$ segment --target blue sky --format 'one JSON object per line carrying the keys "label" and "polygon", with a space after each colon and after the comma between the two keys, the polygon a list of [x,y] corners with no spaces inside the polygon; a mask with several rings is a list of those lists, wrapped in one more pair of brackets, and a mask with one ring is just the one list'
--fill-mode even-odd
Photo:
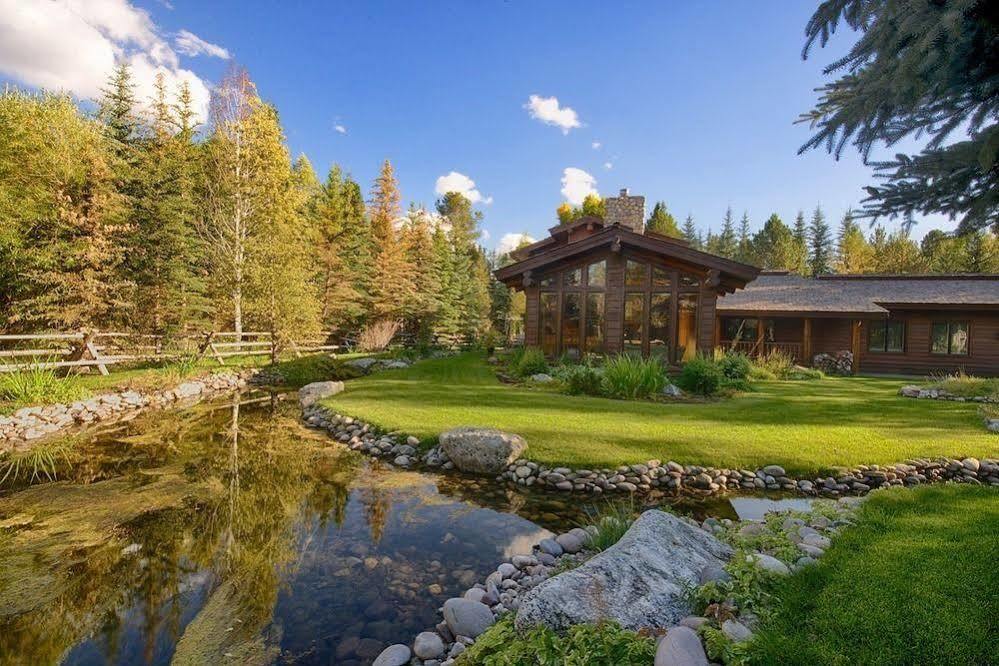
{"label": "blue sky", "polygon": [[[278,107],[293,154],[305,152],[322,175],[336,161],[368,188],[384,158],[394,164],[405,202],[433,205],[437,179],[453,171],[474,180],[491,246],[506,233],[525,232],[540,238],[553,223],[567,167],[587,172],[603,196],[626,187],[652,201],[663,198],[678,220],[691,212],[700,228],[717,230],[729,204],[739,218],[747,210],[754,230],[774,211],[789,223],[800,208],[809,213],[819,202],[833,223],[861,199],[871,173],[852,152],[838,162],[822,151],[795,154],[810,132],[793,120],[813,105],[822,67],[852,42],[852,34],[842,34],[831,47],[802,62],[803,29],[816,1],[653,3],[525,2],[428,2],[286,3],[93,0],[118,13],[85,18],[125,52],[154,51],[157,38],[177,55],[172,67],[211,84],[228,65],[221,50],[247,68],[263,96]],[[0,78],[29,84],[53,85],[34,68],[4,60],[33,58],[51,68],[62,66],[52,53],[6,55],[0,45]],[[574,110],[579,126],[565,130],[532,117],[526,106],[531,95],[557,99],[562,116]],[[121,32],[135,9],[145,12],[147,36]],[[27,34],[27,19],[11,28],[10,16],[0,15],[0,29]],[[183,30],[220,51],[180,43]],[[953,228],[947,220],[919,224],[917,237],[933,226]],[[50,15],[30,19],[45,24]]]}

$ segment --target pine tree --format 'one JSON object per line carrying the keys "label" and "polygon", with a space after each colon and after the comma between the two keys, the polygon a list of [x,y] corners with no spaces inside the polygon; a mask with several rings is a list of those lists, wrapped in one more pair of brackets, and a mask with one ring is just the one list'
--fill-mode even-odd
{"label": "pine tree", "polygon": [[837,272],[847,274],[860,274],[873,271],[874,257],[874,251],[853,219],[852,211],[849,209],[842,220],[838,236],[837,257],[834,268]]}
{"label": "pine tree", "polygon": [[459,290],[455,284],[455,266],[454,251],[443,224],[437,224],[432,236],[432,272],[435,288],[436,309],[433,327],[433,335],[440,337],[458,336],[460,330],[460,314],[457,294]]}
{"label": "pine tree", "polygon": [[979,231],[967,235],[966,241],[966,252],[967,262],[963,268],[965,272],[992,274],[999,273],[999,237],[995,233]]}
{"label": "pine tree", "polygon": [[409,264],[395,228],[395,223],[401,217],[399,192],[390,161],[386,160],[372,190],[369,211],[372,237],[375,245],[375,252],[371,288],[373,317],[380,320],[401,321],[414,296],[414,288]]}
{"label": "pine tree", "polygon": [[426,210],[411,206],[404,221],[402,231],[402,241],[407,260],[412,269],[414,289],[412,301],[407,305],[405,316],[405,329],[423,343],[431,342],[433,319],[438,307],[438,297],[433,266],[433,246],[431,216]]}
{"label": "pine tree", "polygon": [[489,312],[488,271],[483,253],[476,243],[480,233],[478,227],[482,217],[481,213],[472,209],[471,202],[460,193],[448,192],[437,201],[437,211],[449,224],[448,238],[451,248],[451,265],[450,288],[442,297],[454,311],[455,319],[438,324],[446,334],[474,338],[488,328]]}
{"label": "pine tree", "polygon": [[795,241],[791,231],[775,212],[767,220],[761,230],[754,235],[751,243],[752,253],[756,264],[765,269],[776,270],[790,270],[792,263],[796,260]]}
{"label": "pine tree", "polygon": [[969,243],[971,236],[963,237],[957,237],[939,230],[933,229],[926,234],[920,244],[920,251],[929,271],[937,273],[953,273],[965,271],[969,263]]}
{"label": "pine tree", "polygon": [[788,269],[800,275],[807,275],[809,271],[809,253],[807,227],[803,211],[798,210],[792,232],[794,243],[794,257],[792,263]]}
{"label": "pine tree", "polygon": [[674,217],[668,212],[665,202],[659,200],[654,206],[645,226],[646,232],[651,232],[680,239],[683,235],[678,226]]}
{"label": "pine tree", "polygon": [[875,228],[871,244],[873,248],[874,258],[874,271],[878,273],[895,274],[904,274],[924,272],[926,268],[925,261],[918,247],[905,230],[901,229],[889,233],[880,225]]}
{"label": "pine tree", "polygon": [[754,259],[753,252],[749,230],[750,226],[748,215],[748,211],[745,210],[740,222],[738,246],[735,257],[738,261],[749,264],[753,263]]}
{"label": "pine tree", "polygon": [[730,258],[734,258],[738,250],[738,244],[733,220],[731,207],[728,207],[724,218],[721,232],[717,239],[717,254],[723,257]]}
{"label": "pine tree", "polygon": [[832,247],[832,241],[829,227],[819,205],[814,212],[809,225],[809,236],[811,248],[809,260],[809,267],[811,274],[817,276],[831,273]]}
{"label": "pine tree", "polygon": [[693,249],[702,249],[703,245],[700,234],[696,228],[692,214],[688,214],[685,220],[682,232],[682,236],[689,244]]}

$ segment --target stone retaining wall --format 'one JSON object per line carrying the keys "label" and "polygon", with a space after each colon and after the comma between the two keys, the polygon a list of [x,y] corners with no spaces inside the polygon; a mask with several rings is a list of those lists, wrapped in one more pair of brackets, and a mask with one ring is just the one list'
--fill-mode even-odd
{"label": "stone retaining wall", "polygon": [[[703,467],[654,460],[615,468],[589,469],[552,468],[524,459],[515,461],[495,480],[524,487],[536,486],[549,490],[600,495],[607,492],[712,495],[729,491],[782,490],[813,496],[836,497],[847,495],[863,495],[875,488],[889,486],[914,486],[926,483],[952,481],[999,486],[999,460],[967,458],[961,460],[942,457],[934,459],[913,459],[892,465],[864,465],[844,469],[834,476],[798,479],[789,475],[779,465],[768,465],[756,470]],[[369,424],[348,416],[341,415],[320,406],[312,406],[302,412],[307,425],[325,430],[335,439],[353,449],[378,458],[388,458],[396,465],[407,468],[422,464],[432,468],[453,469],[454,465],[438,446],[420,456],[418,452],[419,439],[398,433],[381,433]]]}
{"label": "stone retaining wall", "polygon": [[70,403],[61,403],[23,408],[6,417],[0,415],[0,452],[9,447],[15,449],[26,447],[27,443],[75,425],[113,420],[125,414],[148,407],[161,408],[180,402],[244,387],[255,370],[245,370],[240,372],[224,372],[185,381],[173,387],[145,393],[131,390],[103,394]]}

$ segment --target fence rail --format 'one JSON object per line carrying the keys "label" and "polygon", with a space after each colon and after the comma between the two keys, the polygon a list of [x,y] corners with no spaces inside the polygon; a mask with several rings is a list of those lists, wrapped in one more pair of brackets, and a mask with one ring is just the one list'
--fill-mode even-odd
{"label": "fence rail", "polygon": [[302,353],[335,352],[341,349],[341,345],[327,344],[332,335],[325,334],[306,340],[289,342],[286,348],[276,350],[273,336],[267,332],[254,332],[214,331],[170,337],[148,334],[88,330],[75,332],[53,332],[26,334],[0,334],[0,373],[36,368],[95,368],[103,375],[109,374],[108,365],[162,360],[167,361],[186,357],[213,358],[221,365],[225,365],[225,359],[240,356],[274,355],[285,350],[299,357]]}

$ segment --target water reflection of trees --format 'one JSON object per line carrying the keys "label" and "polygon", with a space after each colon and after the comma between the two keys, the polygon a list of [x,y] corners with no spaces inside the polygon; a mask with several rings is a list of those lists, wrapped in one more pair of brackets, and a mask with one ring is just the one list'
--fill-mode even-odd
{"label": "water reflection of trees", "polygon": [[[130,619],[139,618],[143,657],[152,662],[157,635],[164,634],[173,642],[180,638],[182,601],[200,579],[193,572],[208,571],[210,584],[217,590],[226,587],[209,620],[226,623],[216,632],[225,638],[219,645],[198,646],[226,650],[258,639],[270,622],[282,578],[293,565],[310,526],[343,521],[351,475],[349,458],[326,446],[326,441],[303,431],[292,410],[285,411],[281,405],[245,410],[235,400],[227,411],[209,411],[193,421],[184,414],[159,414],[123,444],[126,457],[151,462],[129,476],[87,485],[53,484],[0,500],[0,515],[38,515],[36,523],[0,539],[0,663],[56,663],[73,644],[92,634],[105,645],[111,662],[122,639],[128,609],[139,610]],[[65,505],[68,495],[99,508],[87,512]]]}

